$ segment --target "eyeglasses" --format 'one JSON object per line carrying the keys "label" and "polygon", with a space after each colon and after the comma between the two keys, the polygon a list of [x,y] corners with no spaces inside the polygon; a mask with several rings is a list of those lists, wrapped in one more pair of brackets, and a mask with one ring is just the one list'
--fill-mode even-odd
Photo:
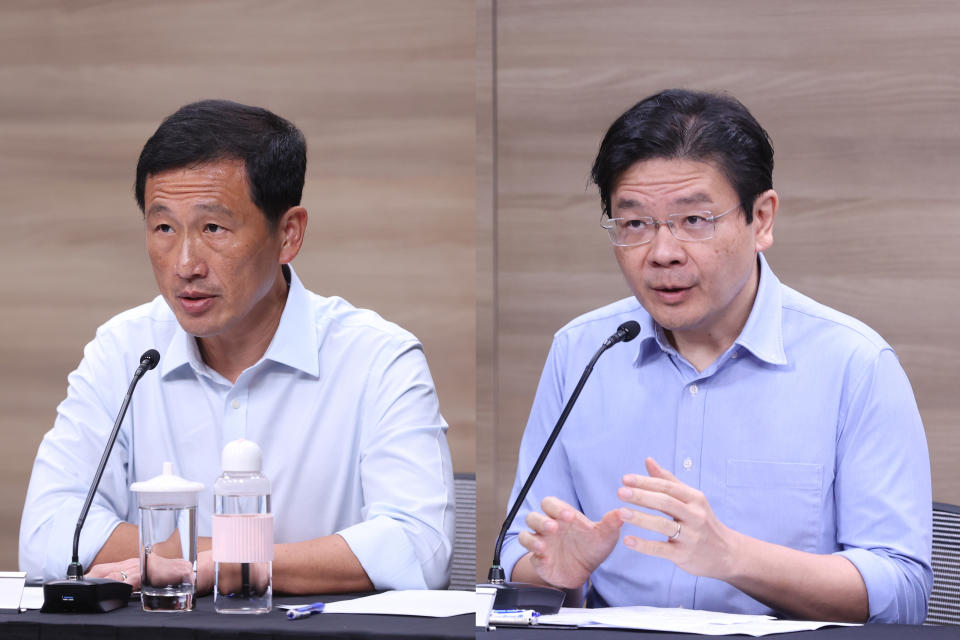
{"label": "eyeglasses", "polygon": [[616,246],[637,246],[651,242],[658,232],[661,225],[666,225],[677,240],[693,242],[707,240],[713,237],[717,220],[739,208],[739,203],[725,211],[715,215],[710,211],[698,211],[669,214],[664,222],[649,216],[607,218],[604,213],[601,218],[601,226],[608,231],[612,244]]}

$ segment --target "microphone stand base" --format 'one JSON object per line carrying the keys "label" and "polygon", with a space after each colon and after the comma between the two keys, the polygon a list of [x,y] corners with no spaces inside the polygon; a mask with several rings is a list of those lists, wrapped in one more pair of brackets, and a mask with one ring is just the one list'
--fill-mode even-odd
{"label": "microphone stand base", "polygon": [[132,592],[132,586],[127,583],[101,578],[87,578],[78,580],[68,579],[48,582],[44,584],[44,603],[41,609],[41,613],[101,613],[127,606]]}
{"label": "microphone stand base", "polygon": [[493,607],[496,610],[534,610],[544,615],[555,614],[559,611],[566,595],[565,591],[549,587],[517,582],[508,582],[499,584],[483,584],[477,586],[491,587],[497,590]]}

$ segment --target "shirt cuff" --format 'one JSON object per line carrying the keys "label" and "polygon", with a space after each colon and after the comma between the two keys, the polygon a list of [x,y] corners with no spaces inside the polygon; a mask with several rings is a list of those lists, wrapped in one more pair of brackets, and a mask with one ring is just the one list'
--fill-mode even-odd
{"label": "shirt cuff", "polygon": [[379,516],[372,519],[356,524],[337,532],[346,542],[359,561],[376,590],[427,589],[422,568],[401,524],[387,516]]}
{"label": "shirt cuff", "polygon": [[863,548],[850,548],[836,553],[852,562],[859,572],[865,584],[868,596],[869,614],[868,623],[879,623],[920,624],[923,620],[923,613],[919,614],[919,619],[908,611],[901,611],[907,604],[907,598],[897,598],[902,580],[892,562],[883,556]]}

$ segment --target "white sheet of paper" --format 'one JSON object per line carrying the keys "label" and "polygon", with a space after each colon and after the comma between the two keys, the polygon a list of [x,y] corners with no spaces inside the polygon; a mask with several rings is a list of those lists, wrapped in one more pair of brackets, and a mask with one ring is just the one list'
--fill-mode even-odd
{"label": "white sheet of paper", "polygon": [[26,576],[26,572],[0,572],[0,611],[18,613]]}
{"label": "white sheet of paper", "polygon": [[44,601],[43,586],[28,586],[24,588],[20,603],[21,610],[22,609],[34,610],[42,607]]}
{"label": "white sheet of paper", "polygon": [[[326,603],[323,614],[336,613],[403,615],[429,617],[446,617],[475,613],[477,605],[477,594],[471,591],[421,590],[396,590],[349,600]],[[302,605],[284,605],[278,608],[289,609],[304,606],[309,603]]]}
{"label": "white sheet of paper", "polygon": [[855,626],[825,622],[780,620],[764,615],[748,615],[676,608],[664,608],[636,606],[593,609],[563,609],[556,615],[541,616],[538,622],[539,626],[554,625],[591,627],[595,626],[718,635],[743,634],[753,636],[817,629],[826,626]]}
{"label": "white sheet of paper", "polygon": [[495,600],[497,590],[495,588],[478,585],[476,588],[476,607],[475,624],[476,628],[487,628],[489,620]]}

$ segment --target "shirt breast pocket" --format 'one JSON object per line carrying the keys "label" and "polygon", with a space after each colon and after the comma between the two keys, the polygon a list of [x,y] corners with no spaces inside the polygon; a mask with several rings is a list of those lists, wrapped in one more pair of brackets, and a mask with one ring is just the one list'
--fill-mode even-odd
{"label": "shirt breast pocket", "polygon": [[725,524],[738,532],[773,543],[800,550],[814,552],[818,545],[823,485],[822,464],[728,459],[726,467]]}

